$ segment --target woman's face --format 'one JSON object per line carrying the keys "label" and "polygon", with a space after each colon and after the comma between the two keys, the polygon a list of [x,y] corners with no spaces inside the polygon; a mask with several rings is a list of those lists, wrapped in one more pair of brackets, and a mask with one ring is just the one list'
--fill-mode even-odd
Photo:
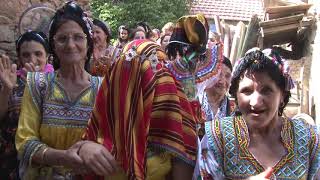
{"label": "woman's face", "polygon": [[221,71],[219,74],[217,82],[214,85],[207,89],[209,91],[211,91],[221,96],[224,96],[228,90],[230,86],[231,80],[231,70],[224,64],[222,64]]}
{"label": "woman's face", "polygon": [[162,41],[161,44],[162,49],[164,50],[168,44],[170,40],[171,35],[170,37],[170,35],[165,35],[165,36]]}
{"label": "woman's face", "polygon": [[121,29],[120,32],[120,39],[125,40],[129,39],[128,38],[128,31],[124,29]]}
{"label": "woman's face", "polygon": [[95,45],[99,45],[102,46],[100,45],[106,46],[106,42],[108,37],[102,29],[103,28],[98,27],[100,26],[93,25],[93,40]]}
{"label": "woman's face", "polygon": [[35,67],[38,67],[40,71],[42,71],[46,68],[45,67],[47,60],[47,54],[45,50],[45,49],[41,43],[31,40],[33,41],[26,41],[21,44],[20,49],[19,55],[19,59],[21,63],[20,66],[22,67],[27,63],[33,63]]}
{"label": "woman's face", "polygon": [[159,39],[159,35],[158,35],[157,31],[152,31],[153,37],[152,35],[151,40],[155,42]]}
{"label": "woman's face", "polygon": [[86,35],[83,31],[80,25],[74,21],[70,20],[62,24],[59,28],[54,36],[54,49],[55,53],[59,59],[60,61],[60,65],[66,64],[70,65],[71,64],[85,63],[87,54],[87,49],[88,47]]}
{"label": "woman's face", "polygon": [[145,33],[142,31],[137,31],[134,35],[134,39],[146,39]]}
{"label": "woman's face", "polygon": [[275,121],[278,116],[278,110],[280,105],[283,101],[283,93],[273,80],[269,76],[266,72],[256,72],[252,74],[248,74],[246,71],[244,78],[240,80],[238,89],[237,93],[237,97],[238,105],[243,117],[246,121],[249,127],[254,128],[260,128],[265,127],[271,123]]}

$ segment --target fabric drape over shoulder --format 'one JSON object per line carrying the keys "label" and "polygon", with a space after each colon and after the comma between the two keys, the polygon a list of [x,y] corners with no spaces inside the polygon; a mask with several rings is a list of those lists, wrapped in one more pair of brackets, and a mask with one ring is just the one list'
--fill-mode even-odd
{"label": "fabric drape over shoulder", "polygon": [[180,85],[166,69],[159,69],[155,71],[152,67],[152,63],[145,55],[154,43],[142,41],[138,42],[136,41],[132,44],[137,50],[137,52],[147,52],[142,55],[135,55],[130,58],[124,56],[118,61],[115,64],[108,75],[106,76],[98,93],[95,106],[85,134],[85,138],[103,144],[115,157],[127,174],[129,179],[146,179],[146,160],[147,148],[157,149],[171,153],[177,158],[191,164],[195,164],[197,143],[196,127],[197,119]]}

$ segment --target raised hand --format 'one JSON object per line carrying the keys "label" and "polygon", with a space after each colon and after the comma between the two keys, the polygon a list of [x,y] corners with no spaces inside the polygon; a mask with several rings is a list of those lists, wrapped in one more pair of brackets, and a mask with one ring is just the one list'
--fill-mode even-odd
{"label": "raised hand", "polygon": [[120,170],[118,169],[120,169],[114,158],[110,153],[103,145],[95,143],[96,142],[85,142],[87,143],[83,144],[79,150],[79,155],[84,162],[86,166],[90,168],[95,174],[102,176],[109,176]]}
{"label": "raised hand", "polygon": [[21,69],[21,75],[20,73],[21,80],[22,78],[25,82],[26,81],[27,73],[30,72],[36,72],[41,70],[39,66],[35,66],[34,64],[30,62],[31,63],[25,63],[24,67]]}
{"label": "raised hand", "polygon": [[268,180],[270,179],[273,172],[273,169],[269,167],[270,168],[268,168],[263,172],[255,176],[249,178],[249,180]]}
{"label": "raised hand", "polygon": [[5,55],[0,55],[0,80],[2,84],[3,87],[9,89],[7,90],[12,90],[15,86],[16,88],[16,83],[17,77],[16,73],[17,69],[17,65],[15,64],[11,64],[9,57]]}

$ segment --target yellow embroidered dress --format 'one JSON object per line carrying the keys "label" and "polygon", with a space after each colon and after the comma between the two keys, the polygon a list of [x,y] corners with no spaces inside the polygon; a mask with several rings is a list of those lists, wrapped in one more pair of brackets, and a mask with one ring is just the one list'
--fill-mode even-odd
{"label": "yellow embroidered dress", "polygon": [[62,167],[34,167],[31,162],[33,156],[37,151],[45,146],[48,146],[57,149],[67,149],[75,143],[80,140],[85,129],[93,107],[95,100],[96,93],[101,83],[101,79],[97,77],[91,76],[91,85],[87,88],[72,102],[65,91],[63,87],[56,79],[56,73],[41,73],[38,72],[34,73],[29,73],[27,79],[27,85],[24,93],[16,138],[16,147],[18,151],[18,157],[20,161],[19,173],[21,178],[26,179],[36,179],[45,177],[50,179],[54,176],[60,176],[64,177],[68,174],[66,169]]}

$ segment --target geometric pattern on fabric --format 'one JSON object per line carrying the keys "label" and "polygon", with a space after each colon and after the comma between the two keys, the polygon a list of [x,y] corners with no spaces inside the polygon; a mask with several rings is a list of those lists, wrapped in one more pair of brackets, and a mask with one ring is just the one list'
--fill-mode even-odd
{"label": "geometric pattern on fabric", "polygon": [[[217,128],[212,128],[216,120],[206,123],[206,130],[208,137],[209,150],[213,152],[216,157],[218,163],[222,163],[223,167],[221,168],[226,179],[244,179],[250,176],[256,175],[264,171],[263,167],[259,163],[248,150],[249,138],[248,130],[244,120],[238,116],[232,118],[228,117],[219,121],[220,126],[214,126]],[[318,141],[315,141],[311,136],[315,134],[310,126],[303,121],[293,119],[291,120],[284,117],[281,135],[284,146],[287,150],[287,154],[273,167],[274,171],[273,177],[274,175],[277,180],[298,179],[300,180],[313,179],[315,172],[309,171],[311,165],[319,168],[319,162],[317,161],[313,162],[312,159],[319,159],[319,150],[314,150],[316,151],[315,155],[311,155],[312,147],[319,148]],[[223,152],[219,154],[218,144],[222,144],[223,148]],[[318,165],[311,164],[313,163],[318,163]],[[222,162],[220,161],[221,157],[223,158]]]}

